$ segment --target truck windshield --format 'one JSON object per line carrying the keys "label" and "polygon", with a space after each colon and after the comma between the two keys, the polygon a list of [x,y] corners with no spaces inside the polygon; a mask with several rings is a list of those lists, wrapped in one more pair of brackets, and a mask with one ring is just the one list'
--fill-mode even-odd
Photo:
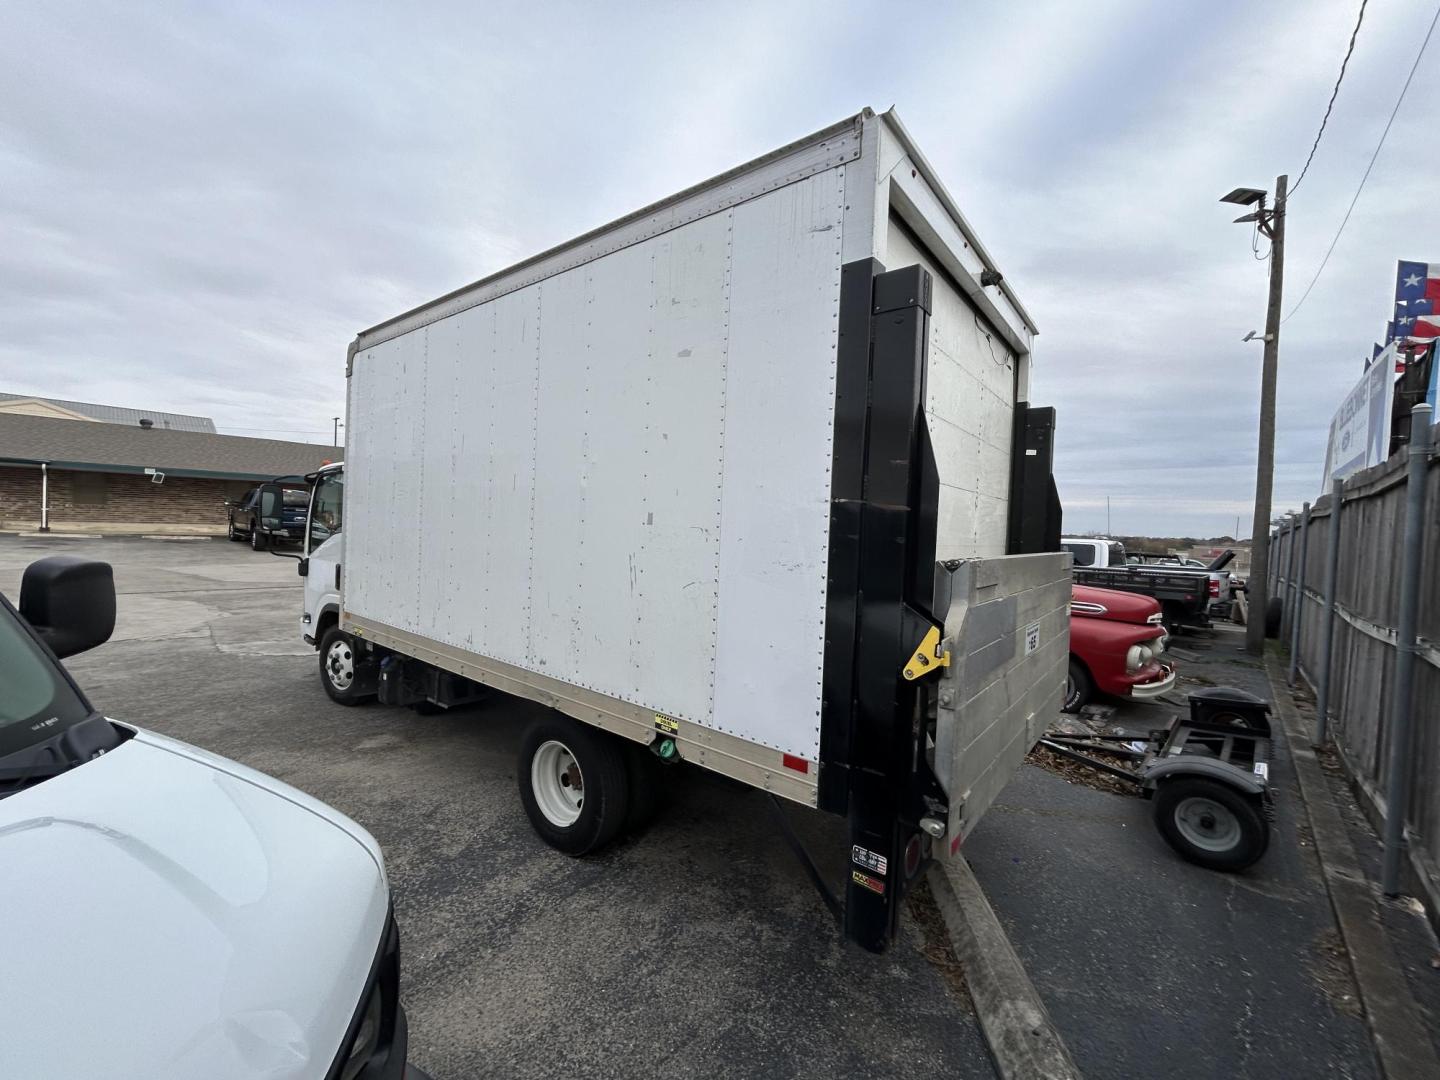
{"label": "truck windshield", "polygon": [[37,644],[20,623],[19,618],[9,603],[0,598],[0,758],[51,738],[90,715],[90,707],[64,677],[56,664]]}

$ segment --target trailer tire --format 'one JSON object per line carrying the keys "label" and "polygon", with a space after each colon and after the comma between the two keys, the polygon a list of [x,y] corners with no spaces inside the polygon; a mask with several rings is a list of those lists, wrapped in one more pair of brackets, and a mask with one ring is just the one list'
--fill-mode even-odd
{"label": "trailer tire", "polygon": [[1069,660],[1069,664],[1062,711],[1069,713],[1077,713],[1094,698],[1093,681],[1083,663],[1072,655]]}
{"label": "trailer tire", "polygon": [[625,747],[618,739],[557,713],[533,722],[522,738],[517,771],[521,801],[533,828],[547,844],[566,854],[581,857],[611,842],[626,825],[630,807],[630,786]]}
{"label": "trailer tire", "polygon": [[1209,779],[1190,777],[1162,782],[1154,796],[1154,815],[1157,828],[1168,843],[1186,860],[1213,870],[1232,872],[1243,870],[1258,861],[1268,848],[1269,836],[1268,824],[1257,801],[1226,784]]}
{"label": "trailer tire", "polygon": [[328,696],[339,704],[347,706],[358,705],[375,696],[373,692],[364,692],[359,689],[365,682],[361,677],[361,667],[364,663],[354,645],[354,639],[333,623],[321,637],[318,650],[321,682]]}

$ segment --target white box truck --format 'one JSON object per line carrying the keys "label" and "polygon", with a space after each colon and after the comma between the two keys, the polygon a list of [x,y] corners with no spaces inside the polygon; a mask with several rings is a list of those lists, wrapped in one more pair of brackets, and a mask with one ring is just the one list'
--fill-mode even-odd
{"label": "white box truck", "polygon": [[552,707],[522,742],[521,799],[535,829],[556,848],[579,855],[613,838],[650,805],[653,770],[675,760],[715,771],[785,799],[849,817],[851,865],[842,911],[846,934],[873,950],[890,940],[906,886],[927,858],[950,858],[1060,705],[1066,671],[1070,579],[1050,472],[1053,411],[1027,405],[1033,324],[895,115],[867,111],[361,333],[348,354],[347,462],[317,476],[307,543],[305,637],[320,649],[322,681],[333,698],[451,707],[489,687]]}

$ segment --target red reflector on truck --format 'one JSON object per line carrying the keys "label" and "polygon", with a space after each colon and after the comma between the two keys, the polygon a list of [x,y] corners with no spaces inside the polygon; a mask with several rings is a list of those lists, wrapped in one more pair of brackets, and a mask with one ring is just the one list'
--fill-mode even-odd
{"label": "red reflector on truck", "polygon": [[1220,595],[1220,585],[1218,581],[1210,578],[1209,583],[1209,595],[1213,598],[1218,598]]}
{"label": "red reflector on truck", "polygon": [[789,754],[782,755],[782,763],[786,768],[794,770],[803,774],[808,774],[809,766],[809,761],[803,758]]}

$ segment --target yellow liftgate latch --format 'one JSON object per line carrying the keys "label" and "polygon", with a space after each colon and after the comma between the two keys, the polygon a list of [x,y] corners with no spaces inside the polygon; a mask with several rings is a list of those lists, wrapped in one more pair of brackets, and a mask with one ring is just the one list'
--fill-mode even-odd
{"label": "yellow liftgate latch", "polygon": [[903,669],[904,679],[912,681],[941,668],[949,668],[951,661],[949,650],[941,651],[940,644],[941,629],[932,625]]}

